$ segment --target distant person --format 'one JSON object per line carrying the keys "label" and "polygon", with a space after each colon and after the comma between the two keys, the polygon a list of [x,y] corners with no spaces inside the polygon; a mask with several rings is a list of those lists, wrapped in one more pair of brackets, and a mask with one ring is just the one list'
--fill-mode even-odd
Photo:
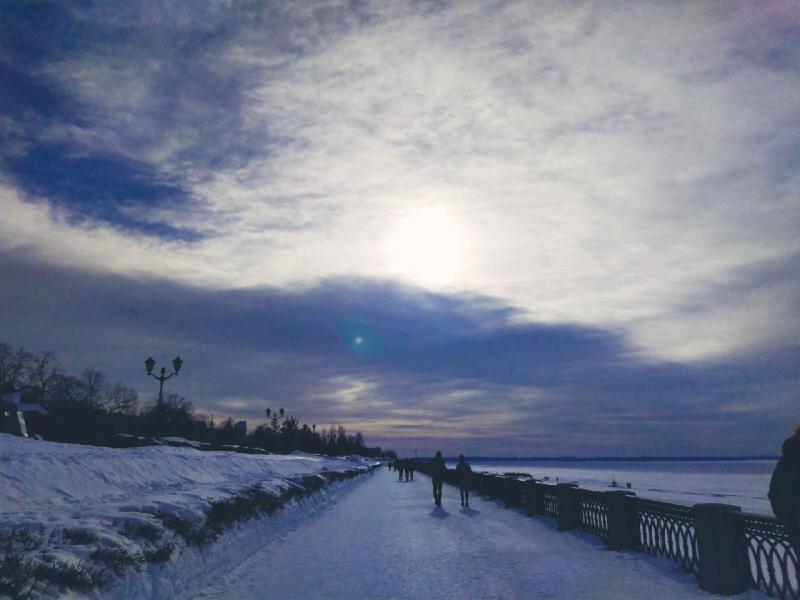
{"label": "distant person", "polygon": [[405,481],[408,482],[410,479],[410,459],[407,458],[403,460],[403,464],[405,477]]}
{"label": "distant person", "polygon": [[788,531],[791,543],[794,548],[795,554],[800,559],[800,425],[793,435],[784,441],[782,448],[782,455],[778,462],[771,478],[768,495],[775,515],[784,525]]}
{"label": "distant person", "polygon": [[469,508],[469,492],[471,484],[472,474],[472,470],[469,464],[465,460],[465,456],[461,454],[455,470],[456,475],[456,479],[460,491],[461,505]]}
{"label": "distant person", "polygon": [[442,457],[441,451],[437,451],[435,456],[430,463],[430,471],[432,480],[434,500],[436,506],[441,506],[442,496],[442,490],[445,474],[447,470],[445,463]]}
{"label": "distant person", "polygon": [[399,481],[403,481],[404,475],[404,461],[398,458],[397,463],[396,462],[399,477],[398,478]]}
{"label": "distant person", "polygon": [[409,458],[408,460],[407,467],[407,472],[410,476],[410,480],[413,481],[414,479],[415,464],[414,459]]}

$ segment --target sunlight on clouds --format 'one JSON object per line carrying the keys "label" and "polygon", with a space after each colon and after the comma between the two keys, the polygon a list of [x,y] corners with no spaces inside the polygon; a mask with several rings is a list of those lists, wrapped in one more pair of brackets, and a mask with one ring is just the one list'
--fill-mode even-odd
{"label": "sunlight on clouds", "polygon": [[435,206],[409,210],[392,225],[383,246],[389,273],[403,280],[431,289],[436,289],[461,280],[465,267],[468,238],[463,227],[454,216],[444,208]]}
{"label": "sunlight on clouds", "polygon": [[[371,19],[334,25],[315,20],[313,7],[297,7],[286,14],[302,23],[285,46],[270,46],[271,36],[244,23],[215,54],[220,60],[201,71],[217,84],[220,72],[231,72],[243,91],[225,106],[181,88],[167,120],[156,94],[161,56],[123,52],[86,58],[78,54],[48,70],[97,113],[95,126],[68,134],[86,143],[156,164],[163,173],[180,176],[205,207],[195,213],[153,212],[170,224],[214,232],[212,237],[191,245],[157,242],[104,227],[72,226],[6,194],[3,245],[29,243],[45,258],[122,273],[163,275],[204,286],[310,286],[330,277],[387,277],[432,290],[487,295],[521,310],[522,319],[548,323],[574,323],[624,332],[634,351],[656,360],[694,361],[785,342],[797,334],[784,322],[796,300],[796,291],[781,284],[754,286],[744,303],[730,302],[720,292],[741,271],[800,252],[796,192],[800,177],[783,158],[795,142],[797,79],[741,54],[742,22],[734,7],[705,4],[537,5],[510,2],[497,6],[463,2],[434,13],[399,3],[367,5]],[[229,164],[222,159],[238,150],[247,159]],[[204,139],[200,132],[213,125],[215,139]]]}

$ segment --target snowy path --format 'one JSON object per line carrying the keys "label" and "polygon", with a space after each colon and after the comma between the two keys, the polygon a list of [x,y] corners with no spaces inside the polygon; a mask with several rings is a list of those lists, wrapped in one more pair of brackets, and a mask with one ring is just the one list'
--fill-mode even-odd
{"label": "snowy path", "polygon": [[[456,489],[445,485],[443,509],[433,510],[430,479],[418,473],[415,482],[397,482],[395,473],[382,470],[355,485],[336,502],[300,521],[221,579],[194,597],[206,600],[290,599],[305,598],[359,599],[554,598],[713,598],[700,590],[694,580],[667,559],[654,559],[633,553],[605,551],[599,540],[579,532],[558,533],[548,520],[527,518],[519,510],[502,508],[499,503],[474,497],[471,509],[461,510]],[[753,591],[737,598],[765,598]]]}

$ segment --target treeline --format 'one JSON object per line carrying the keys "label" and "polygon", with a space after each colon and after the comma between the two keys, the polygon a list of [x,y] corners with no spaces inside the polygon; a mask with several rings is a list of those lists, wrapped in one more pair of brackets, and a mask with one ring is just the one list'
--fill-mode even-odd
{"label": "treeline", "polygon": [[212,416],[195,412],[192,402],[177,394],[165,394],[160,407],[155,397],[142,404],[135,390],[120,383],[113,383],[101,372],[95,369],[87,369],[77,376],[65,373],[54,352],[31,352],[0,343],[0,395],[21,389],[23,401],[41,404],[49,413],[46,417],[35,413],[25,413],[29,432],[53,441],[107,445],[118,442],[121,434],[143,437],[181,437],[219,447],[226,445],[249,446],[276,453],[289,453],[297,450],[321,454],[379,456],[385,454],[380,447],[367,447],[360,431],[351,435],[344,426],[331,426],[326,429],[302,423],[283,409],[265,409],[266,422],[247,434],[237,430],[231,417],[215,424]]}

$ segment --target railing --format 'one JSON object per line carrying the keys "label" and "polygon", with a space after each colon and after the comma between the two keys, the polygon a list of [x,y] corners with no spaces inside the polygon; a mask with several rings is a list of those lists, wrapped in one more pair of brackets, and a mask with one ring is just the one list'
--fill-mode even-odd
{"label": "railing", "polygon": [[787,599],[800,597],[800,585],[798,581],[798,558],[790,543],[788,534],[783,526],[774,519],[754,514],[742,513],[740,519],[742,530],[740,552],[742,567],[750,576],[750,586],[778,598]]}
{"label": "railing", "polygon": [[607,510],[607,506],[604,493],[587,490],[578,488],[579,521],[582,530],[600,537],[605,540],[608,534]]}
{"label": "railing", "polygon": [[543,493],[543,500],[544,514],[558,518],[558,499],[555,486],[546,484],[541,484],[544,486]]}
{"label": "railing", "polygon": [[[577,528],[604,539],[611,549],[629,549],[656,556],[665,556],[679,563],[685,571],[696,576],[701,586],[708,591],[728,594],[755,588],[771,596],[787,600],[800,600],[800,588],[797,549],[793,549],[786,528],[776,518],[740,512],[738,508],[729,505],[703,504],[688,506],[640,498],[627,491],[602,492],[487,473],[474,473],[470,487],[483,495],[506,501],[506,506],[524,507],[528,515],[555,517],[561,530]],[[454,472],[447,471],[445,481],[455,483]],[[418,469],[429,475],[428,464],[421,463]]]}
{"label": "railing", "polygon": [[678,562],[684,570],[695,575],[699,573],[697,538],[694,526],[694,516],[690,507],[650,500],[636,499],[636,507],[640,531],[641,551],[651,555],[662,555]]}

